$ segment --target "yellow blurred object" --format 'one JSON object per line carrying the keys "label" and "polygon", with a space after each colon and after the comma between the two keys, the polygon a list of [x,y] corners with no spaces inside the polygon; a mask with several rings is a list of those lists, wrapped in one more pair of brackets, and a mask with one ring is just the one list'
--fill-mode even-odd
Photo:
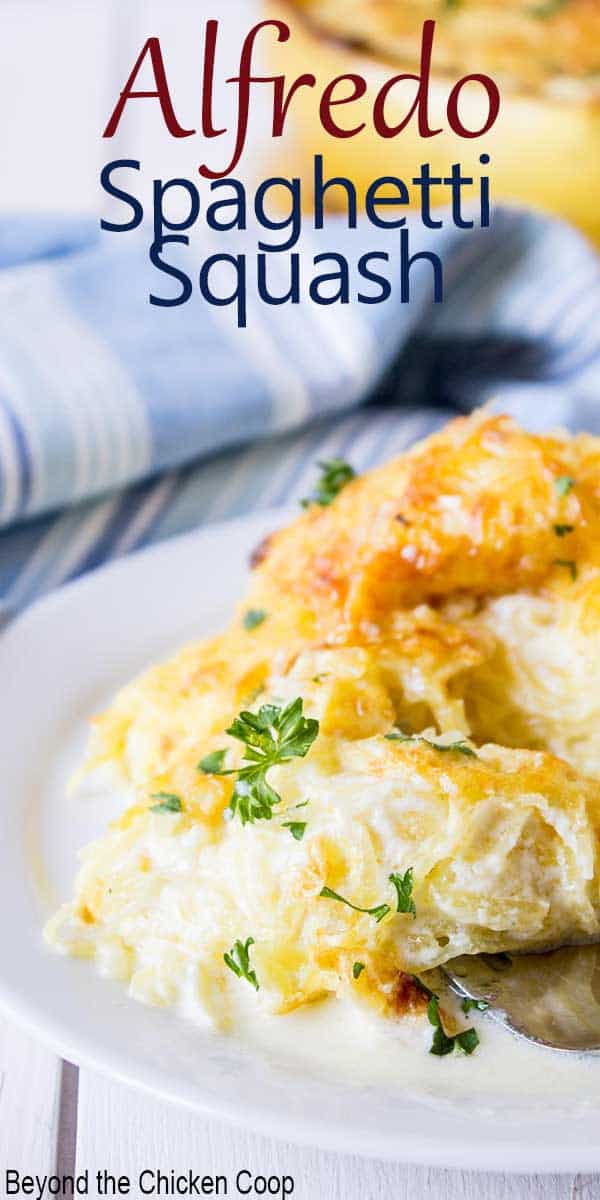
{"label": "yellow blurred object", "polygon": [[[316,76],[316,89],[299,88],[290,105],[290,135],[276,147],[277,168],[302,177],[310,188],[314,155],[323,154],[326,178],[342,174],[354,181],[360,197],[372,179],[389,174],[409,181],[425,160],[430,162],[433,175],[447,176],[454,162],[461,162],[466,175],[490,174],[493,200],[525,204],[563,217],[600,242],[600,211],[596,202],[600,192],[600,5],[597,0],[509,0],[501,5],[491,0],[432,0],[427,5],[420,0],[267,0],[266,15],[287,22],[292,31],[288,43],[274,43],[271,64],[275,73],[285,73],[289,81],[308,71]],[[413,121],[395,138],[385,142],[373,129],[369,111],[375,94],[394,73],[418,70],[422,24],[427,18],[436,18],[430,97],[431,124],[444,127],[442,134],[422,140]],[[451,87],[463,74],[488,72],[500,87],[502,102],[499,118],[489,133],[480,138],[463,139],[447,128],[446,104]],[[351,72],[365,77],[369,92],[351,106],[353,126],[365,120],[365,130],[353,137],[337,139],[323,131],[314,99],[331,79]],[[467,85],[460,100],[467,127],[480,128],[488,108],[483,90]],[[388,124],[400,122],[407,112],[406,92],[392,90],[387,101]],[[340,189],[331,188],[327,200],[332,207],[344,199]],[[434,203],[448,204],[448,193],[431,191]],[[480,154],[490,154],[490,167],[480,165]]]}

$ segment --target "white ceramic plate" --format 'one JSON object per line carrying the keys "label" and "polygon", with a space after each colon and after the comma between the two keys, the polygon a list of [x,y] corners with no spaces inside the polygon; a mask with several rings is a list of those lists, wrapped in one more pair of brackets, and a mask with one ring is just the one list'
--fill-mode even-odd
{"label": "white ceramic plate", "polygon": [[46,1040],[66,1057],[183,1104],[289,1139],[352,1152],[437,1164],[520,1171],[600,1169],[600,1059],[579,1060],[525,1047],[484,1020],[481,1058],[433,1059],[421,1043],[405,1058],[403,1045],[366,1039],[336,1016],[324,1024],[307,1013],[259,1022],[256,1040],[218,1035],[194,1027],[170,1013],[146,1008],[126,997],[120,987],[100,979],[90,964],[54,956],[44,945],[39,931],[50,909],[69,894],[78,847],[104,827],[107,815],[65,795],[65,779],[84,747],[86,720],[122,681],[184,640],[220,629],[243,588],[248,551],[286,516],[271,512],[185,536],[86,576],[33,606],[0,635],[0,736],[3,814],[0,847],[0,1001],[8,1014]]}

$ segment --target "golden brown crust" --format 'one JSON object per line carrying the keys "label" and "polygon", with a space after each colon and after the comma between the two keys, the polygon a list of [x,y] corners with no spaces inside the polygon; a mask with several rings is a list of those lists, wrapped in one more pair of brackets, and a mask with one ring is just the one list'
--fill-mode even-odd
{"label": "golden brown crust", "polygon": [[[592,776],[600,775],[600,665],[600,442],[590,437],[538,436],[525,433],[508,418],[484,414],[458,420],[399,459],[349,483],[328,508],[315,505],[263,544],[251,589],[230,629],[213,640],[190,646],[125,689],[97,725],[95,757],[122,757],[128,744],[144,750],[125,766],[138,787],[179,791],[219,813],[229,795],[224,783],[213,778],[210,790],[196,769],[199,744],[213,750],[238,710],[251,706],[282,675],[321,721],[323,733],[359,739],[386,732],[394,723],[417,732],[428,727],[472,733],[476,740],[553,751]],[[243,618],[249,607],[265,610],[264,621],[249,632]],[[574,481],[566,490],[556,483],[562,478]]]}
{"label": "golden brown crust", "polygon": [[[554,589],[573,586],[572,571],[558,563],[575,563],[579,579],[598,574],[600,535],[600,443],[591,437],[536,436],[523,432],[510,418],[482,414],[457,420],[401,458],[364,475],[346,486],[329,507],[314,505],[293,524],[272,537],[266,554],[257,571],[249,602],[271,613],[269,638],[280,620],[304,638],[342,642],[379,636],[397,610],[467,592],[476,597],[544,586]],[[566,475],[578,484],[562,496],[556,481]]]}
{"label": "golden brown crust", "polygon": [[394,1012],[399,1016],[422,1013],[427,1009],[429,994],[414,976],[399,971],[394,982],[392,1005]]}

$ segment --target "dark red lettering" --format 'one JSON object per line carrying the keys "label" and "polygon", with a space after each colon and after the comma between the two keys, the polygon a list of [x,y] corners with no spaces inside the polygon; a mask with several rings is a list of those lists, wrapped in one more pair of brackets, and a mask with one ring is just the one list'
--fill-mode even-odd
{"label": "dark red lettering", "polygon": [[[410,73],[401,74],[391,77],[380,90],[375,100],[373,114],[375,128],[381,137],[388,138],[395,137],[406,128],[415,113],[418,112],[418,125],[419,133],[422,138],[432,137],[440,133],[442,129],[431,129],[429,125],[428,104],[430,81],[432,52],[436,21],[429,20],[424,23],[422,41],[420,70],[418,75]],[[389,93],[395,84],[405,80],[414,80],[418,85],[415,99],[408,113],[398,125],[390,126],[387,122],[385,114],[385,106]]]}
{"label": "dark red lettering", "polygon": [[[449,96],[447,107],[447,114],[449,123],[454,132],[464,138],[474,138],[482,136],[489,131],[494,124],[498,116],[500,107],[500,92],[494,81],[488,76],[484,74],[472,74],[464,77],[455,84]],[[462,122],[458,109],[460,93],[464,84],[472,81],[481,83],[487,93],[489,103],[487,120],[481,128],[475,131],[467,129]]]}
{"label": "dark red lettering", "polygon": [[[341,75],[332,80],[324,89],[320,104],[319,113],[321,122],[326,132],[337,138],[347,138],[356,135],[366,127],[364,121],[351,129],[345,129],[341,127],[334,121],[331,110],[335,106],[351,103],[365,95],[367,88],[366,80],[360,75],[352,73]],[[350,94],[334,99],[334,93],[338,85],[348,79],[352,85],[352,90]]]}
{"label": "dark red lettering", "polygon": [[[177,120],[171,98],[159,38],[151,37],[145,43],[132,70],[103,134],[104,138],[111,138],[116,132],[127,101],[136,98],[159,98],[165,123],[171,135],[178,138],[192,136],[197,131],[184,129]],[[149,54],[156,84],[156,91],[134,91],[133,86],[147,54]]]}
{"label": "dark red lettering", "polygon": [[240,160],[246,143],[250,104],[250,86],[255,83],[275,83],[275,76],[256,76],[251,73],[253,51],[256,38],[263,28],[274,28],[277,32],[277,41],[286,42],[290,36],[289,26],[284,21],[274,20],[264,20],[252,27],[244,40],[240,57],[239,75],[227,79],[228,83],[238,84],[238,111],[235,148],[230,162],[223,171],[214,171],[205,164],[200,164],[199,171],[201,176],[211,179],[224,178],[234,170]]}

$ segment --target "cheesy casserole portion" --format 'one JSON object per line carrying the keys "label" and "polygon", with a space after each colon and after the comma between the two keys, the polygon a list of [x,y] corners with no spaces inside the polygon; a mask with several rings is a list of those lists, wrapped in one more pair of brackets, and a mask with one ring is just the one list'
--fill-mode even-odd
{"label": "cheesy casserole portion", "polygon": [[[533,436],[509,420],[483,413],[453,423],[397,460],[348,482],[328,505],[311,503],[297,520],[256,547],[250,591],[226,633],[190,646],[125,687],[94,725],[88,770],[107,788],[126,786],[131,803],[103,837],[84,849],[73,897],[47,925],[47,939],[62,952],[92,958],[103,973],[121,979],[134,997],[226,1024],[236,990],[252,984],[254,1003],[278,1014],[325,996],[343,995],[390,1018],[418,1003],[406,980],[459,954],[540,949],[600,937],[600,440],[585,436]],[[267,812],[243,821],[243,802],[253,787],[238,778],[249,752],[232,725],[242,712],[274,724],[300,698],[312,734],[268,770]]]}

